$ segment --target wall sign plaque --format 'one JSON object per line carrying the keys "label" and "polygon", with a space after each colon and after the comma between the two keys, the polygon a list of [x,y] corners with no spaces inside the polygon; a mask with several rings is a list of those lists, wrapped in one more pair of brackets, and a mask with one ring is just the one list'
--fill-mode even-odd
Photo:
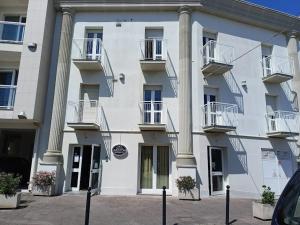
{"label": "wall sign plaque", "polygon": [[125,158],[127,156],[128,152],[127,148],[123,145],[119,144],[120,145],[115,145],[112,149],[112,151],[115,157],[118,158]]}

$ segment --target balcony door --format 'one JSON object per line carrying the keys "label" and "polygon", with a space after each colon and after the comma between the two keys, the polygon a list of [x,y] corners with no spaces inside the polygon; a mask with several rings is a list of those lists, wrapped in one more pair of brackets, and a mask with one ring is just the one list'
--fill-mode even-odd
{"label": "balcony door", "polygon": [[146,29],[145,32],[145,59],[148,60],[162,60],[163,58],[163,29]]}
{"label": "balcony door", "polygon": [[223,150],[220,148],[210,147],[208,151],[208,159],[209,165],[208,163],[209,179],[209,190],[211,195],[215,195],[224,194],[224,169],[223,154]]}
{"label": "balcony door", "polygon": [[204,65],[210,62],[212,62],[216,61],[217,54],[216,53],[216,47],[215,42],[217,39],[217,35],[212,33],[204,32],[202,41],[203,43],[204,48],[203,49],[203,53]]}
{"label": "balcony door", "polygon": [[26,23],[26,17],[24,16],[5,16],[4,19],[6,23],[4,24],[1,37],[1,40],[8,41],[19,42],[23,41],[24,31],[25,26],[20,24],[21,23]]}
{"label": "balcony door", "polygon": [[272,74],[272,57],[271,59],[272,51],[272,46],[270,46],[262,45],[261,50],[262,48],[262,56],[263,70],[264,76],[267,76]]}
{"label": "balcony door", "polygon": [[88,123],[95,123],[97,119],[99,107],[98,108],[99,90],[99,85],[93,84],[81,84],[80,96],[79,107],[79,113],[81,121],[81,122]]}
{"label": "balcony door", "polygon": [[90,186],[94,192],[98,192],[99,190],[100,167],[100,145],[79,145],[72,148],[72,154],[71,183],[71,190],[74,191],[87,190]]}
{"label": "balcony door", "polygon": [[8,109],[13,108],[15,100],[15,96],[17,83],[18,77],[18,71],[14,70],[1,70],[0,73],[0,109],[3,108]]}
{"label": "balcony door", "polygon": [[275,113],[277,110],[277,96],[267,95],[266,96],[266,109],[268,120],[267,119],[268,123],[269,132],[278,130],[280,121],[279,120],[281,119],[276,118],[276,114]]}
{"label": "balcony door", "polygon": [[164,185],[169,192],[170,190],[170,161],[170,154],[168,146],[159,146],[154,145],[154,146],[141,146],[140,163],[140,189],[141,193],[146,194],[162,194],[162,188]]}
{"label": "balcony door", "polygon": [[86,33],[86,58],[92,60],[100,60],[101,57],[102,45],[103,32],[98,30],[87,30]]}
{"label": "balcony door", "polygon": [[162,101],[161,90],[157,88],[150,88],[144,90],[144,94],[143,109],[144,113],[143,118],[143,123],[148,124],[161,124],[162,122]]}
{"label": "balcony door", "polygon": [[217,89],[213,88],[209,88],[205,87],[204,92],[205,92],[204,97],[204,111],[205,109],[204,118],[204,122],[206,126],[212,126],[220,123],[222,118],[220,118],[220,116],[217,110],[216,102],[217,100]]}

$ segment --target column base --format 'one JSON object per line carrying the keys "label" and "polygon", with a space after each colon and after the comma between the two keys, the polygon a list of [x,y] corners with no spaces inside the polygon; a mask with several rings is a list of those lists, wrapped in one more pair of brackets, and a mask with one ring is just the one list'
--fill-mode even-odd
{"label": "column base", "polygon": [[176,164],[177,168],[182,167],[192,167],[196,168],[196,161],[194,156],[192,155],[178,155],[176,159]]}
{"label": "column base", "polygon": [[44,154],[43,159],[43,163],[50,164],[63,164],[63,156],[61,152],[62,151],[54,150],[46,150],[48,151]]}

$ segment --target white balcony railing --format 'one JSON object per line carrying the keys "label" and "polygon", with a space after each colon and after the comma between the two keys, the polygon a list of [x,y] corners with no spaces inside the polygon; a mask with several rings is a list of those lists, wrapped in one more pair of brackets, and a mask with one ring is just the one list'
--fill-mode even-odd
{"label": "white balcony railing", "polygon": [[83,38],[79,39],[74,39],[73,42],[72,55],[72,59],[80,60],[84,60],[88,61],[89,60],[97,60],[101,61],[101,59],[103,51],[103,46],[102,42],[100,38]]}
{"label": "white balcony railing", "polygon": [[0,21],[0,44],[1,42],[16,43],[22,43],[23,41],[24,34],[25,28],[25,23],[13,22],[4,21]]}
{"label": "white balcony railing", "polygon": [[142,60],[165,60],[166,58],[166,40],[159,38],[155,38],[151,39],[145,39],[140,42],[140,44],[142,55]]}
{"label": "white balcony railing", "polygon": [[6,85],[0,85],[0,109],[12,109],[14,106],[16,91],[16,86]]}
{"label": "white balcony railing", "polygon": [[236,127],[237,125],[237,120],[236,116],[238,111],[238,106],[234,104],[230,104],[217,102],[209,102],[203,106],[203,122],[202,126],[204,127],[217,126],[232,127]]}
{"label": "white balcony railing", "polygon": [[275,74],[293,75],[294,73],[294,67],[292,61],[289,57],[284,57],[270,56],[262,59],[263,74],[265,78],[266,77]]}
{"label": "white balcony railing", "polygon": [[101,121],[100,120],[101,109],[97,100],[92,100],[88,101],[82,100],[77,101],[79,102],[75,102],[71,101],[67,103],[69,108],[68,112],[70,113],[68,119],[67,118],[67,123],[86,123],[95,124],[99,126],[100,126]]}
{"label": "white balcony railing", "polygon": [[287,133],[299,133],[299,113],[295,112],[285,111],[275,111],[266,115],[267,125],[268,130],[267,133],[276,133],[280,132]]}
{"label": "white balcony railing", "polygon": [[165,107],[163,103],[159,101],[145,101],[140,103],[141,119],[141,124],[157,125],[162,124],[166,124],[166,112]]}
{"label": "white balcony railing", "polygon": [[214,62],[224,64],[228,64],[229,66],[232,62],[234,58],[234,48],[231,46],[226,45],[216,42],[218,41],[210,40],[212,41],[208,41],[203,47],[203,61],[205,66],[211,62]]}

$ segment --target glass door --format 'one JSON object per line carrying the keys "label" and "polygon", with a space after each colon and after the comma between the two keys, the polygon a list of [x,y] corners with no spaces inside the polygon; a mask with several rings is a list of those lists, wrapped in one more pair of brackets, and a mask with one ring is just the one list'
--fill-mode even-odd
{"label": "glass door", "polygon": [[142,194],[162,194],[162,188],[164,185],[169,192],[170,190],[170,165],[169,146],[142,146],[141,151],[140,184],[140,189]]}
{"label": "glass door", "polygon": [[205,125],[210,126],[216,125],[216,104],[213,103],[216,102],[216,95],[206,94],[204,94],[204,105],[206,105],[205,112],[205,118],[204,116],[205,121]]}
{"label": "glass door", "polygon": [[91,167],[89,185],[92,189],[94,192],[98,192],[99,188],[99,184],[100,164],[100,154],[101,150],[99,145],[92,145]]}
{"label": "glass door", "polygon": [[142,121],[146,124],[161,124],[162,120],[162,101],[161,90],[144,90],[144,121]]}
{"label": "glass door", "polygon": [[99,60],[101,56],[101,51],[102,45],[101,40],[102,42],[103,33],[99,31],[88,31],[86,35],[86,58],[92,60]]}
{"label": "glass door", "polygon": [[222,149],[218,148],[210,148],[209,151],[209,160],[210,184],[210,191],[211,195],[225,194],[224,193],[224,182],[223,163],[223,156]]}
{"label": "glass door", "polygon": [[74,191],[79,191],[80,187],[81,168],[82,160],[82,146],[74,146],[73,148],[72,161],[71,178],[71,190]]}

